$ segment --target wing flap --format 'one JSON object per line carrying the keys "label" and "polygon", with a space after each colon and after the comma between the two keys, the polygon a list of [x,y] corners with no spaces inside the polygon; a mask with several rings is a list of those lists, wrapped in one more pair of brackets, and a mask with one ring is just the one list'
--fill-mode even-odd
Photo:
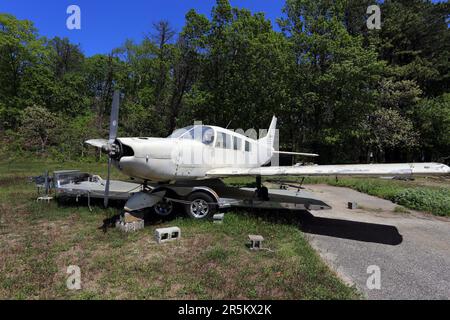
{"label": "wing flap", "polygon": [[389,176],[412,175],[437,175],[450,174],[450,168],[444,164],[436,163],[398,163],[396,164],[376,164],[332,165],[291,166],[276,166],[252,168],[225,168],[213,169],[207,172],[208,177],[247,176],[282,176],[286,175],[299,176]]}

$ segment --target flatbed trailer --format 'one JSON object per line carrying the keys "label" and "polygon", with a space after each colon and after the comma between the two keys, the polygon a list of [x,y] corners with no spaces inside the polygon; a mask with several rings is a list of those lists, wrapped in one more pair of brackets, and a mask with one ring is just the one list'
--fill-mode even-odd
{"label": "flatbed trailer", "polygon": [[[205,190],[214,194],[219,208],[227,208],[234,207],[247,208],[270,209],[309,210],[317,210],[330,209],[332,208],[321,200],[314,197],[314,195],[300,188],[295,191],[273,188],[268,190],[268,197],[262,200],[257,194],[254,188],[244,188],[229,186],[219,180],[204,180],[187,182],[178,184],[156,185],[149,184],[145,186],[142,184],[117,180],[110,180],[109,199],[126,201],[134,194],[143,191],[144,189],[148,190],[166,188],[172,190],[179,196],[183,197],[194,191]],[[53,172],[52,177],[48,179],[47,190],[54,190],[56,196],[75,198],[87,197],[89,206],[91,198],[104,199],[105,181],[99,175],[93,175],[76,170],[62,170]],[[41,178],[39,183],[37,183],[38,188],[44,188]],[[169,200],[183,202],[183,200],[172,199]]]}

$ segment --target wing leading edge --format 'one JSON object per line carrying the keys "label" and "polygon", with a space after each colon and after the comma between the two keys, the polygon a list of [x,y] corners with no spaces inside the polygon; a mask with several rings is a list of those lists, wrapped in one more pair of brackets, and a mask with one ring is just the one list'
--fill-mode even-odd
{"label": "wing leading edge", "polygon": [[302,176],[388,176],[411,175],[441,175],[450,174],[450,167],[439,163],[398,163],[394,164],[362,164],[330,165],[293,166],[276,166],[252,168],[234,168],[230,167],[226,168],[213,169],[207,172],[208,177],[249,176],[281,176],[285,175]]}

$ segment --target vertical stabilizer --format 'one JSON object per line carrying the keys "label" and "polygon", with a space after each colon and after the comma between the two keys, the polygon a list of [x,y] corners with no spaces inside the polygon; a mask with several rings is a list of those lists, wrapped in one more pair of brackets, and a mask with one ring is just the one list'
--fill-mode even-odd
{"label": "vertical stabilizer", "polygon": [[259,139],[258,142],[266,144],[266,145],[271,151],[274,146],[276,130],[277,120],[278,119],[274,116],[273,116],[269,127],[268,130],[267,135],[263,138]]}

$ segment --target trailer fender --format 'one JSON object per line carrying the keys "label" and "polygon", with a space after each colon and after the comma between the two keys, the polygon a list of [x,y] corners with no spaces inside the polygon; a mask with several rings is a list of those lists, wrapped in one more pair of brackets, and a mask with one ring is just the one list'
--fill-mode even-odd
{"label": "trailer fender", "polygon": [[159,191],[154,191],[150,193],[146,192],[138,192],[134,194],[129,198],[124,207],[126,211],[130,212],[147,208],[154,206],[157,203],[162,200],[166,193],[166,190],[157,190]]}

